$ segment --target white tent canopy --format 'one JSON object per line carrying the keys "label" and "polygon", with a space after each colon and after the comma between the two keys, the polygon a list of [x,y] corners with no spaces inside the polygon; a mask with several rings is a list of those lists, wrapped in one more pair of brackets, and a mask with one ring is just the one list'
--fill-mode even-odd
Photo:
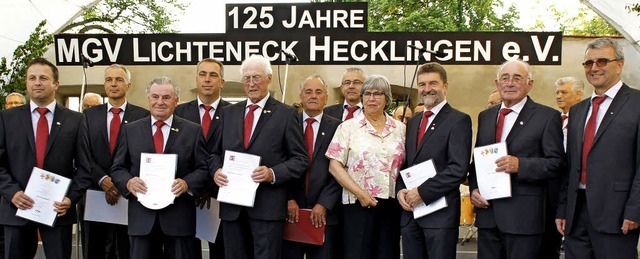
{"label": "white tent canopy", "polygon": [[640,52],[640,17],[638,13],[634,12],[630,12],[624,7],[640,1],[637,0],[580,0],[586,5],[602,17],[625,37],[634,48]]}

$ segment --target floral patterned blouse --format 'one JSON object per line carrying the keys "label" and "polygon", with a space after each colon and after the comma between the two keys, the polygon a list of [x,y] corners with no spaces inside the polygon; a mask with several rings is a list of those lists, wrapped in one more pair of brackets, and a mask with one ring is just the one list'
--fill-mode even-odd
{"label": "floral patterned blouse", "polygon": [[[364,115],[359,115],[353,119],[345,121],[338,127],[325,155],[330,159],[334,159],[342,163],[351,177],[360,187],[374,197],[386,199],[395,197],[395,186],[399,171],[405,159],[405,136],[406,128],[404,124],[387,115],[383,131],[380,135]],[[342,204],[356,204],[356,196],[343,188],[342,199]]]}

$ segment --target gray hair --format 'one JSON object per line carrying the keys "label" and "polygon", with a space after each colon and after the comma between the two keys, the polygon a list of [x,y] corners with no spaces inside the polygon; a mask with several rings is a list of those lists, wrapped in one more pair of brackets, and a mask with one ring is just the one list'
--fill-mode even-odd
{"label": "gray hair", "polygon": [[532,73],[530,65],[526,62],[523,61],[519,59],[515,60],[508,60],[502,63],[499,68],[496,77],[496,79],[500,79],[502,71],[507,64],[515,63],[519,63],[524,65],[526,70],[527,70],[527,75],[529,79],[532,79],[533,77],[533,73]]}
{"label": "gray hair", "polygon": [[346,73],[350,73],[353,72],[361,74],[362,76],[366,78],[367,77],[363,69],[358,67],[348,67],[343,74],[343,77]]}
{"label": "gray hair", "polygon": [[9,94],[4,98],[8,99],[11,96],[16,96],[20,97],[21,101],[24,103],[26,103],[26,97],[22,94],[17,92],[13,92]]}
{"label": "gray hair", "polygon": [[196,69],[196,73],[198,73],[200,65],[203,63],[214,63],[219,65],[220,69],[220,78],[224,79],[224,67],[221,61],[211,58],[204,58],[197,63]]}
{"label": "gray hair", "polygon": [[127,83],[130,83],[131,81],[131,72],[124,66],[120,64],[113,64],[109,66],[105,69],[105,74],[108,69],[113,68],[120,69],[124,71],[126,75],[126,77],[125,79]]}
{"label": "gray hair", "polygon": [[87,92],[87,94],[86,92],[83,98],[83,103],[84,101],[87,97],[96,97],[98,98],[98,102],[101,104],[103,103],[103,99],[102,96],[96,93],[91,92]]}
{"label": "gray hair", "polygon": [[270,61],[266,58],[260,55],[251,55],[251,56],[243,61],[240,67],[240,74],[242,78],[244,71],[244,69],[247,65],[256,63],[262,65],[264,72],[268,75],[272,75],[273,73]]}
{"label": "gray hair", "polygon": [[364,104],[364,99],[363,95],[366,90],[382,90],[385,95],[386,102],[384,110],[387,110],[391,104],[392,98],[390,83],[386,77],[382,75],[371,75],[366,78],[362,87],[361,92],[360,99]]}
{"label": "gray hair", "polygon": [[560,78],[555,81],[555,85],[556,87],[567,84],[568,83],[572,83],[572,90],[575,92],[583,92],[584,90],[584,82],[574,77],[563,77],[561,78]]}
{"label": "gray hair", "polygon": [[318,79],[322,84],[325,92],[328,93],[327,85],[326,85],[325,81],[321,76],[317,74],[313,74],[302,81],[299,88],[300,88],[300,92],[301,94],[304,89],[304,85],[309,81],[314,79]]}
{"label": "gray hair", "polygon": [[614,40],[610,38],[598,38],[588,43],[587,48],[585,51],[585,55],[586,55],[586,51],[590,49],[602,49],[607,47],[611,47],[614,49],[615,53],[615,59],[620,60],[624,60],[624,57],[623,50],[618,43]]}
{"label": "gray hair", "polygon": [[151,82],[147,85],[146,90],[146,94],[149,95],[151,86],[155,84],[160,85],[164,84],[168,84],[172,85],[177,98],[179,95],[180,89],[176,82],[169,78],[170,77],[163,76],[161,77],[157,77],[151,80]]}

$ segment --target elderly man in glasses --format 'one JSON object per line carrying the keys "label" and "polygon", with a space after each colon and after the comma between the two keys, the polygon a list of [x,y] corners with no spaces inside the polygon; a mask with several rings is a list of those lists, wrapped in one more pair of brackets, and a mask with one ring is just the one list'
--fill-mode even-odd
{"label": "elderly man in glasses", "polygon": [[600,38],[592,41],[587,46],[583,65],[588,82],[595,88],[590,97],[573,106],[570,111],[567,146],[568,178],[561,191],[556,223],[558,231],[565,236],[566,258],[637,258],[638,226],[640,219],[640,131],[640,91],[631,88],[621,81],[621,75],[624,65],[624,58],[622,49],[617,42],[609,38]]}

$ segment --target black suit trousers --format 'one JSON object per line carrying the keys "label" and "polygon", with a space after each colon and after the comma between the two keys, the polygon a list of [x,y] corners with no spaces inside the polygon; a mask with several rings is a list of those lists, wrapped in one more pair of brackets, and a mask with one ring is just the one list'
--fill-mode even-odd
{"label": "black suit trousers", "polygon": [[52,227],[30,222],[22,226],[12,226],[4,225],[5,241],[5,258],[19,259],[34,258],[37,250],[38,240],[37,241],[38,230],[40,231],[45,257],[49,259],[66,259],[71,258],[72,225],[60,225]]}
{"label": "black suit trousers", "polygon": [[576,215],[572,229],[569,233],[565,233],[565,251],[567,259],[597,259],[637,258],[637,246],[639,234],[639,230],[630,231],[627,235],[619,234],[612,234],[600,232],[594,229],[588,214],[588,207],[583,189],[578,191],[576,210]]}
{"label": "black suit trousers", "polygon": [[343,221],[344,225],[344,258],[355,259],[398,259],[400,256],[400,226],[399,226],[401,211],[401,207],[396,199],[382,199],[378,198],[378,203],[376,207],[366,208],[362,207],[360,203],[344,205]]}
{"label": "black suit trousers", "polygon": [[538,258],[541,242],[542,234],[525,235],[511,234],[502,232],[497,228],[481,228],[478,232],[478,259],[534,259]]}
{"label": "black suit trousers", "polygon": [[402,239],[403,255],[406,258],[423,258],[452,259],[456,259],[456,249],[459,233],[459,228],[424,228],[420,227],[415,219],[411,219],[409,223],[401,228]]}
{"label": "black suit trousers", "polygon": [[222,224],[224,241],[225,258],[242,259],[252,258],[259,259],[277,259],[281,258],[282,236],[284,224],[284,220],[273,220],[275,221],[253,219],[247,216],[246,210],[243,209],[237,219],[232,221],[222,220]]}

